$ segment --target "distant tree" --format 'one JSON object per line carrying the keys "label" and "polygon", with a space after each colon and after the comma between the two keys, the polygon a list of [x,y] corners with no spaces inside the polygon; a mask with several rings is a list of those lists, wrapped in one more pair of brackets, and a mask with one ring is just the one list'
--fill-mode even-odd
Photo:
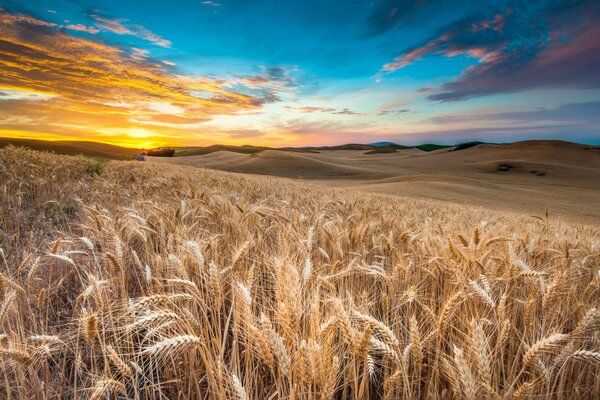
{"label": "distant tree", "polygon": [[458,144],[452,151],[456,151],[463,150],[476,146],[480,144],[485,144],[485,142],[478,141],[474,141],[472,142],[467,142]]}
{"label": "distant tree", "polygon": [[148,156],[161,157],[173,157],[175,154],[175,149],[169,148],[160,148],[158,149],[148,150],[147,153]]}

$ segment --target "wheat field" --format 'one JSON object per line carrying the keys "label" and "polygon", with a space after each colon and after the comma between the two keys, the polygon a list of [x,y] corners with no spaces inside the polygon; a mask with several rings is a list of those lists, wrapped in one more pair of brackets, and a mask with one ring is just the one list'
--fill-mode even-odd
{"label": "wheat field", "polygon": [[179,166],[129,162],[101,164],[93,160],[6,147],[0,153],[0,399],[288,399],[505,398],[600,398],[600,231],[591,226],[561,224],[557,218],[492,212],[488,210],[323,188],[276,178],[246,176]]}

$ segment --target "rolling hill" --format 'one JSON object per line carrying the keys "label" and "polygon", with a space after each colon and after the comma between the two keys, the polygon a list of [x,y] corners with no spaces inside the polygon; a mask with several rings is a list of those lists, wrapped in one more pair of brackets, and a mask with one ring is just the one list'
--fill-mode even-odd
{"label": "rolling hill", "polygon": [[83,155],[93,157],[98,157],[112,159],[129,159],[143,151],[136,149],[126,148],[108,144],[94,142],[78,141],[52,141],[28,139],[0,138],[0,148],[10,145],[21,147],[26,147],[34,150],[54,152],[58,154],[75,155]]}
{"label": "rolling hill", "polygon": [[252,154],[241,154],[228,151],[218,151],[211,154],[165,159],[151,159],[152,162],[164,162],[246,174],[267,175],[307,180],[319,184],[367,192],[375,192],[399,196],[440,200],[447,202],[521,211],[541,215],[547,207],[557,215],[580,222],[600,223],[600,209],[595,205],[600,204],[600,147],[557,141],[526,141],[507,144],[475,144],[457,152],[448,147],[427,152],[414,148],[369,154],[370,150],[321,150],[317,153],[268,150]]}
{"label": "rolling hill", "polygon": [[[427,144],[415,146],[406,146],[390,142],[378,142],[369,144],[352,143],[333,146],[315,146],[274,148],[263,146],[243,145],[239,146],[218,144],[207,146],[194,146],[174,147],[176,157],[182,157],[204,155],[222,151],[244,154],[254,154],[269,150],[274,150],[298,153],[317,153],[331,151],[362,151],[368,154],[393,153],[400,150],[415,149],[429,151],[452,148],[452,146],[432,144]],[[0,138],[0,147],[12,145],[30,148],[34,150],[48,151],[60,154],[75,155],[80,154],[88,156],[115,159],[128,159],[146,150],[126,148],[109,144],[85,141],[53,141],[30,139]]]}

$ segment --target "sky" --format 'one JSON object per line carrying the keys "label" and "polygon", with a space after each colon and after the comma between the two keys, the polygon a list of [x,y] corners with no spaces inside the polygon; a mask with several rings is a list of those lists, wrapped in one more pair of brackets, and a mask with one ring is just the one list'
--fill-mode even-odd
{"label": "sky", "polygon": [[139,148],[220,144],[282,146],[327,145],[389,141],[405,144],[433,143],[450,144],[476,140],[500,142],[535,139],[556,139],[600,145],[600,0],[517,0],[513,1],[399,0],[190,0],[176,1],[0,0],[0,137],[58,140],[86,140]]}

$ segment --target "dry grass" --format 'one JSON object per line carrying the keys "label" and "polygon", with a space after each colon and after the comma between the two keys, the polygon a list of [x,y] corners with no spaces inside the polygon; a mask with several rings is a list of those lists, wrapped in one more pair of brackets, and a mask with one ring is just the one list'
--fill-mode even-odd
{"label": "dry grass", "polygon": [[494,398],[600,398],[600,253],[598,229],[556,224],[549,220],[411,200],[322,189],[288,181],[133,162],[111,162],[98,174],[89,174],[91,160],[38,153],[9,147],[0,151],[0,379],[1,398],[263,399]]}

